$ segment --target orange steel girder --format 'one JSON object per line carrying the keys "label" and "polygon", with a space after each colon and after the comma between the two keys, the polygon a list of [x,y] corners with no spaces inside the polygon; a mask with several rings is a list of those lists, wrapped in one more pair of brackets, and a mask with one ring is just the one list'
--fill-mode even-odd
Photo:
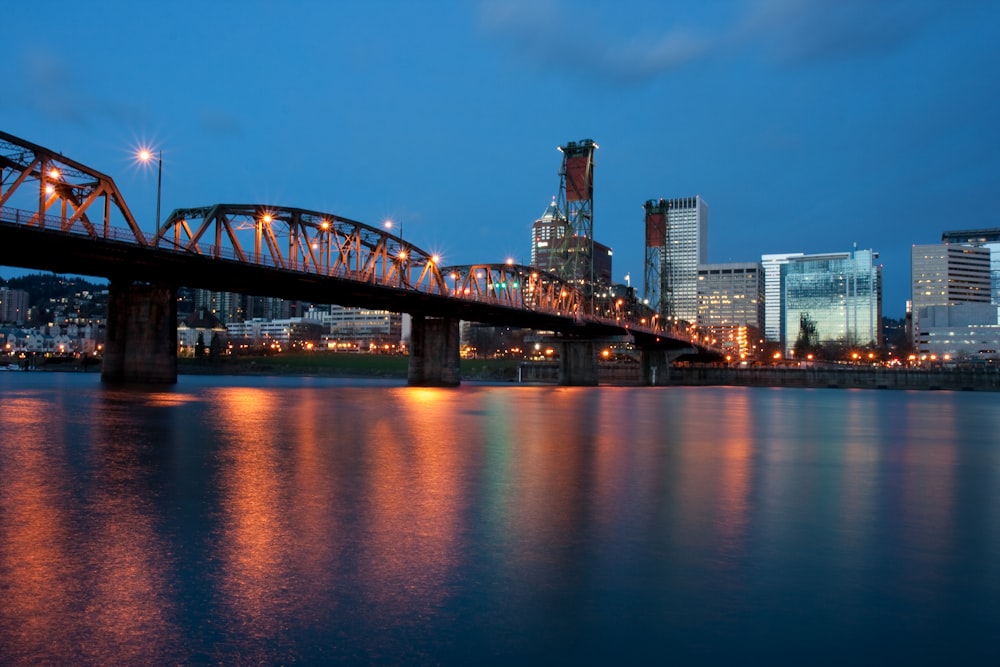
{"label": "orange steel girder", "polygon": [[[434,257],[381,229],[331,214],[287,207],[219,204],[215,206],[173,210],[158,233],[159,244],[177,251],[211,255],[218,258],[230,256],[241,261],[321,275],[345,277],[373,284],[401,287],[423,292],[446,294],[447,288]],[[240,239],[240,232],[253,231],[252,250]],[[212,231],[215,243],[207,247],[201,242]]]}
{"label": "orange steel girder", "polygon": [[584,297],[579,290],[553,274],[529,267],[513,264],[476,264],[471,265],[447,267],[441,271],[453,282],[451,292],[454,296],[516,308],[563,315],[579,316]]}
{"label": "orange steel girder", "polygon": [[[71,233],[78,227],[88,236],[95,239],[110,239],[115,235],[111,219],[114,211],[118,212],[131,231],[133,240],[142,245],[150,245],[150,241],[140,229],[113,180],[108,176],[53,151],[0,131],[0,207],[24,211],[24,225],[42,227],[57,225],[60,231]],[[54,215],[49,213],[54,207],[59,212]],[[20,214],[9,217],[21,219]]]}

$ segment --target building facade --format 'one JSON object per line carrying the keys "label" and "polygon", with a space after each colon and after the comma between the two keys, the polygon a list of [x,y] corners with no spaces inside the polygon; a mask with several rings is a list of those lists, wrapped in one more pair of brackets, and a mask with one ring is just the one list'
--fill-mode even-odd
{"label": "building facade", "polygon": [[988,303],[961,303],[952,305],[939,305],[920,308],[917,312],[921,325],[915,344],[916,350],[922,362],[959,362],[975,360],[995,360],[1000,358],[1000,306]]}
{"label": "building facade", "polygon": [[0,323],[5,323],[17,325],[23,325],[27,320],[29,307],[30,295],[25,290],[12,289],[5,287],[0,287]]}
{"label": "building facade", "polygon": [[[540,217],[532,224],[532,237],[530,266],[558,274],[568,266],[581,267],[587,265],[585,261],[569,261],[566,255],[578,253],[585,254],[592,252],[593,266],[593,280],[600,285],[609,285],[612,281],[612,262],[613,252],[609,247],[594,240],[591,248],[591,239],[578,236],[566,240],[567,235],[572,233],[569,222],[553,200]],[[587,275],[564,275],[560,277],[572,282],[590,282],[589,270]]]}
{"label": "building facade", "polygon": [[698,265],[707,263],[708,251],[708,204],[700,196],[646,201],[646,245],[645,298],[667,320],[696,323],[698,315]]}
{"label": "building facade", "polygon": [[320,323],[329,349],[347,349],[368,350],[374,348],[396,350],[400,348],[402,341],[402,314],[387,311],[345,307],[337,305],[313,307],[306,314],[306,319]]}
{"label": "building facade", "polygon": [[781,265],[783,334],[782,341],[786,354],[791,353],[804,328],[809,327],[818,345],[843,344],[849,346],[881,346],[882,284],[882,267],[874,262],[879,255],[871,250],[855,250],[845,253],[806,255],[788,258],[787,262]]}
{"label": "building facade", "polygon": [[763,342],[764,302],[765,297],[762,266],[758,263],[701,264],[698,269],[698,312],[697,325],[723,349],[731,361],[753,357]]}
{"label": "building facade", "polygon": [[566,219],[559,211],[555,199],[553,200],[543,213],[532,225],[532,235],[530,265],[541,270],[550,271],[557,265],[553,257],[561,246],[563,238],[567,232],[568,226]]}
{"label": "building facade", "polygon": [[911,249],[911,284],[912,332],[914,344],[918,345],[925,325],[921,320],[922,314],[928,313],[928,308],[940,306],[945,307],[961,304],[991,304],[991,252],[989,248],[951,243],[914,245]]}
{"label": "building facade", "polygon": [[783,330],[781,318],[782,304],[781,281],[781,266],[793,257],[802,257],[805,253],[784,253],[761,255],[761,265],[764,277],[764,322],[763,326],[766,341],[781,342]]}
{"label": "building facade", "polygon": [[991,293],[991,303],[1000,305],[1000,228],[952,231],[944,232],[942,238],[942,243],[977,246],[989,249],[990,253]]}

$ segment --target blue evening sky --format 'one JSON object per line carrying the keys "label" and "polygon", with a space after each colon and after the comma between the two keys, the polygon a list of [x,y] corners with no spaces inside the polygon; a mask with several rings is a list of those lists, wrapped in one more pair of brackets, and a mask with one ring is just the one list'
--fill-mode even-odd
{"label": "blue evening sky", "polygon": [[163,150],[163,215],[175,208],[221,203],[269,203],[329,212],[377,225],[387,218],[400,221],[407,239],[455,264],[529,259],[531,225],[559,190],[560,144],[589,137],[598,142],[594,205],[595,238],[614,249],[614,278],[643,287],[643,201],[699,194],[710,204],[709,261],[757,261],[762,253],[848,251],[855,245],[882,253],[885,315],[901,317],[909,294],[909,248],[914,243],[936,243],[943,230],[999,226],[996,197],[1000,178],[1000,2],[989,0],[652,0],[648,1],[488,0],[417,2],[77,2],[7,3],[3,10],[4,65],[0,87],[0,130],[58,151],[114,177],[138,220],[152,231],[156,173],[136,167],[131,152],[142,142]]}

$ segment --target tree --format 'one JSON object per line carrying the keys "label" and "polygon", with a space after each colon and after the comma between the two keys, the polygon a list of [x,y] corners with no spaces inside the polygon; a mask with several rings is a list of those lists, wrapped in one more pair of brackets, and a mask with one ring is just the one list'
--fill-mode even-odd
{"label": "tree", "polygon": [[798,336],[793,349],[797,357],[804,358],[811,353],[815,353],[819,346],[819,335],[815,321],[810,316],[807,312],[800,315],[800,327]]}

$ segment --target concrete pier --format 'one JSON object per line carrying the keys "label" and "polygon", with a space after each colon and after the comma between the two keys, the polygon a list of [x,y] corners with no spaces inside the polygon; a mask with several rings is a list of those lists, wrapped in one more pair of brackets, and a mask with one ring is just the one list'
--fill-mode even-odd
{"label": "concrete pier", "polygon": [[666,350],[658,349],[654,350],[640,350],[640,363],[641,381],[643,385],[650,386],[664,386],[669,384],[670,376],[670,359]]}
{"label": "concrete pier", "polygon": [[413,316],[412,321],[410,353],[407,381],[410,386],[430,386],[455,387],[460,385],[460,345],[459,320],[455,318],[431,318],[423,316]]}
{"label": "concrete pier", "polygon": [[177,380],[177,317],[176,288],[171,285],[140,283],[124,280],[112,280],[109,286],[109,296],[107,329],[102,369],[102,381],[112,383],[174,384]]}
{"label": "concrete pier", "polygon": [[560,344],[558,383],[565,386],[596,386],[598,382],[597,344],[592,340],[563,339]]}

